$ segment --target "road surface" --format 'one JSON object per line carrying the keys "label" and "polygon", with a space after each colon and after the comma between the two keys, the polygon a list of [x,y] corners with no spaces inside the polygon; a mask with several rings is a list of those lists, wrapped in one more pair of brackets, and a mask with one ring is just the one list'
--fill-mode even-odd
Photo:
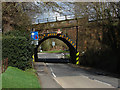
{"label": "road surface", "polygon": [[65,54],[68,55],[70,53],[38,53],[38,58],[65,58],[64,54],[65,56]]}
{"label": "road surface", "polygon": [[[120,79],[113,77],[107,76],[103,74],[103,75],[98,71],[93,72],[87,71],[83,69],[82,69],[79,67],[75,67],[70,64],[54,63],[47,63],[35,62],[35,67],[37,71],[38,75],[41,80],[42,87],[45,88],[117,88],[118,86],[118,80]],[[47,58],[47,55],[46,56]]]}
{"label": "road surface", "polygon": [[68,53],[38,53],[38,61],[43,62],[50,62],[57,63],[55,62],[59,63],[57,62],[62,63],[69,63],[70,62],[69,58],[66,57],[66,55],[70,54]]}

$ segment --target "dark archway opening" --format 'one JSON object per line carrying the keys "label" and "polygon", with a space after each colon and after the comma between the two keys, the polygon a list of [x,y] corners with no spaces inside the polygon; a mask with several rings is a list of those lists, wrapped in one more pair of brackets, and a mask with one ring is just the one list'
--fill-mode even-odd
{"label": "dark archway opening", "polygon": [[[70,57],[69,62],[75,64],[76,62],[76,50],[72,44],[67,40],[64,38],[57,36],[48,36],[50,37],[46,37],[40,40],[37,46],[35,47],[34,52],[35,60],[36,62],[52,62],[52,58],[51,61],[50,60],[49,58],[49,61],[48,61],[45,59],[46,60],[38,59],[38,55],[37,52],[38,54],[38,49],[42,42],[43,42],[48,39],[52,38],[56,38],[64,42],[69,48],[70,53]],[[60,62],[62,60],[58,59],[57,62]],[[63,63],[64,61],[66,59],[63,59]]]}

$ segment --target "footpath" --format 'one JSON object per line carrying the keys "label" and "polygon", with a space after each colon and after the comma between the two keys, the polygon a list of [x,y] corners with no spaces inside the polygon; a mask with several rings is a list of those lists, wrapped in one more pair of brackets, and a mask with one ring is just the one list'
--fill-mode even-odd
{"label": "footpath", "polygon": [[45,63],[41,62],[37,62],[37,64],[35,61],[34,65],[34,69],[35,68],[37,72],[36,71],[37,74],[42,88],[62,88],[53,78],[51,74],[51,71],[50,73]]}

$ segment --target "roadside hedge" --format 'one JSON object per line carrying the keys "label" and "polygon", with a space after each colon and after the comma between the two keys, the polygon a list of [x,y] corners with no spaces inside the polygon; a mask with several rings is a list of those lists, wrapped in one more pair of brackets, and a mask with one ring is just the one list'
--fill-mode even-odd
{"label": "roadside hedge", "polygon": [[27,33],[18,31],[13,31],[8,33],[7,33],[3,35],[2,42],[2,59],[7,58],[8,58],[8,64],[9,66],[18,67],[20,69],[24,70],[32,67],[31,65],[32,61],[33,49],[33,45],[31,45],[31,41],[30,38],[29,33],[25,32]]}

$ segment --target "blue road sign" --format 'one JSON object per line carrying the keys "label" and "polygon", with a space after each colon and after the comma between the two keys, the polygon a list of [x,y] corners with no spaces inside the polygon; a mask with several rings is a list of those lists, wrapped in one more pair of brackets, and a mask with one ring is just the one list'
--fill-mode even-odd
{"label": "blue road sign", "polygon": [[31,39],[34,40],[38,40],[38,32],[37,31],[33,31],[32,33],[31,31]]}

